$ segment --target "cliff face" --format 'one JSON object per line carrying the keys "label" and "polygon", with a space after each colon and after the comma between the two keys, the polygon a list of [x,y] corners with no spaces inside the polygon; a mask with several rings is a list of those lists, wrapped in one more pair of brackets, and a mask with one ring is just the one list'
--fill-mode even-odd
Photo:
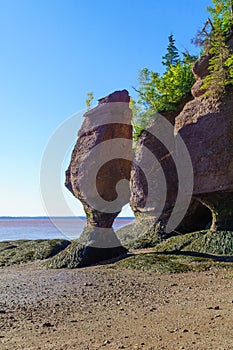
{"label": "cliff face", "polygon": [[[183,233],[205,228],[209,221],[212,221],[211,230],[228,230],[233,231],[233,117],[233,88],[229,89],[224,97],[218,100],[204,96],[205,91],[201,89],[203,79],[208,73],[209,56],[207,55],[196,62],[193,69],[196,80],[192,90],[194,99],[185,103],[183,110],[175,115],[174,130],[174,140],[181,136],[187,148],[193,167],[193,197],[186,215],[176,230]],[[136,227],[141,225],[141,220],[146,218],[151,221],[150,230],[144,231],[144,237],[154,231],[154,235],[158,234],[163,235],[166,225],[177,200],[177,191],[179,187],[176,165],[166,151],[166,145],[163,145],[149,134],[142,133],[138,141],[135,157],[135,162],[140,166],[144,157],[145,147],[149,148],[159,161],[166,179],[167,193],[164,209],[159,218],[147,211],[142,209],[148,195],[147,183],[145,177],[139,169],[133,167],[131,178],[131,205],[138,219],[133,230],[138,231]],[[155,191],[153,207],[158,206],[160,200]]]}
{"label": "cliff face", "polygon": [[194,186],[193,195],[213,212],[212,230],[233,230],[233,128],[233,92],[230,88],[226,94],[219,102],[212,98],[207,98],[199,97],[187,104],[181,114],[177,117],[175,125],[175,132],[179,134],[183,139],[188,149],[193,163],[194,179]]}

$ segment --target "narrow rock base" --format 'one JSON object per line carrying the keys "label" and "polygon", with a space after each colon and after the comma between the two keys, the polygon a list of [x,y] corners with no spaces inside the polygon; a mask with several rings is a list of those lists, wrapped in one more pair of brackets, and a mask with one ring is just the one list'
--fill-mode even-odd
{"label": "narrow rock base", "polygon": [[128,250],[122,246],[120,242],[116,236],[112,228],[105,229],[96,227],[86,227],[84,231],[80,238],[72,242],[69,247],[51,259],[46,263],[46,267],[51,268],[78,268],[85,267],[102,262],[103,261],[123,256],[127,254]]}
{"label": "narrow rock base", "polygon": [[136,249],[150,248],[155,246],[161,242],[162,234],[163,236],[163,231],[161,227],[161,223],[156,220],[157,218],[147,215],[141,217],[137,217],[134,223],[126,226],[120,229],[116,232],[117,236],[123,245],[127,247],[127,248]]}

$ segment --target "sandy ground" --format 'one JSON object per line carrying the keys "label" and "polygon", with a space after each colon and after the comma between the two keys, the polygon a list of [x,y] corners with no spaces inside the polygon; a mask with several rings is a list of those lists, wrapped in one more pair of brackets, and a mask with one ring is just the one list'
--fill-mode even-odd
{"label": "sandy ground", "polygon": [[104,349],[108,350],[125,349],[159,350],[161,349],[176,350],[180,349],[211,350],[233,349],[233,276],[232,271],[222,270],[211,270],[207,272],[196,272],[177,274],[168,274],[146,273],[134,271],[118,270],[105,266],[88,268],[76,270],[43,270],[37,262],[25,265],[0,269],[0,287],[1,291],[0,308],[0,350],[18,349],[31,350],[47,349],[62,350],[68,349],[87,350]]}

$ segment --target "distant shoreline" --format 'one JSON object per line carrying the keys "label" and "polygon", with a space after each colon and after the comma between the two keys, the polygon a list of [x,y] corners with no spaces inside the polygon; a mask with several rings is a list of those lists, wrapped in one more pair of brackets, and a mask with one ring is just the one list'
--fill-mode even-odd
{"label": "distant shoreline", "polygon": [[[0,216],[0,220],[10,219],[12,220],[29,219],[86,219],[86,216]],[[120,220],[132,220],[136,218],[132,217],[118,217],[115,219]]]}
{"label": "distant shoreline", "polygon": [[[18,240],[25,239],[29,240],[42,239],[67,239],[72,240],[78,238],[82,233],[87,221],[85,216],[40,216],[34,217],[24,216],[18,217],[4,216],[0,218],[0,241],[11,240]],[[120,217],[115,219],[113,226],[114,229],[119,229],[124,226],[128,225],[134,222],[134,218],[126,217]]]}

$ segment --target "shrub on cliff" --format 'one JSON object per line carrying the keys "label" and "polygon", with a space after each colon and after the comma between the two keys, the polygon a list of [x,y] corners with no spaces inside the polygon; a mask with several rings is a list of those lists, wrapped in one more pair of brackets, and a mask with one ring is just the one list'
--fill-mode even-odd
{"label": "shrub on cliff", "polygon": [[138,79],[139,83],[139,88],[135,89],[139,95],[137,102],[132,104],[133,110],[134,133],[137,137],[140,133],[151,121],[151,116],[158,112],[173,111],[186,95],[190,94],[191,89],[195,81],[192,71],[192,66],[197,57],[191,55],[187,52],[183,53],[182,60],[180,57],[173,38],[173,35],[170,35],[166,54],[163,57],[162,63],[166,68],[165,72],[162,75],[147,68],[145,68],[140,71]]}

